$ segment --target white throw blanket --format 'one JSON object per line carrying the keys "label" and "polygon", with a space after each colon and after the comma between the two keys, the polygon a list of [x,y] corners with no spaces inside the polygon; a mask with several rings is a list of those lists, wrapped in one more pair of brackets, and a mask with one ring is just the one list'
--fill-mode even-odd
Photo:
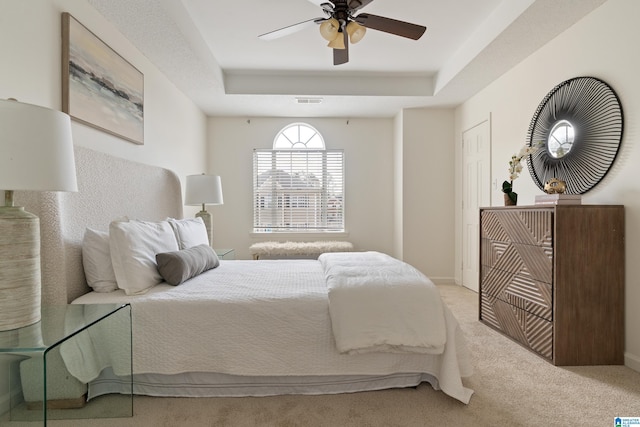
{"label": "white throw blanket", "polygon": [[360,252],[356,253],[325,253],[318,258],[324,268],[328,288],[330,317],[337,348],[341,353],[400,352],[439,354],[443,352],[446,341],[445,321],[441,299],[438,290],[432,282],[415,268],[390,256],[377,252]]}

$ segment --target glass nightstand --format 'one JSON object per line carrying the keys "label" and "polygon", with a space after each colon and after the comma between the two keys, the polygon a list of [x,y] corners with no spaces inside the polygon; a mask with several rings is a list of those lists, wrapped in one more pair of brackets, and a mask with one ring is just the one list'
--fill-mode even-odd
{"label": "glass nightstand", "polygon": [[[112,418],[133,416],[133,405],[132,382],[128,385],[126,394],[100,396],[86,402],[87,385],[75,378],[92,376],[106,366],[113,366],[132,379],[132,353],[131,308],[129,304],[95,304],[88,305],[72,304],[56,306],[42,306],[42,319],[36,324],[13,330],[0,332],[0,368],[6,376],[7,366],[10,386],[10,398],[9,413],[0,416],[0,421],[30,421],[46,426],[47,420],[58,419]],[[105,350],[117,348],[114,352]]]}
{"label": "glass nightstand", "polygon": [[219,259],[221,259],[230,260],[235,259],[235,253],[234,249],[214,249],[215,252]]}

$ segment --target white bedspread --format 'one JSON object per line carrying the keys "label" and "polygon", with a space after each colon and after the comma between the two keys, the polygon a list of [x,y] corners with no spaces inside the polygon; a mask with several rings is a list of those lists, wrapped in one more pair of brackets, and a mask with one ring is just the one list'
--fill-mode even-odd
{"label": "white bedspread", "polygon": [[349,354],[384,351],[393,352],[409,352],[439,354],[444,350],[446,339],[445,324],[441,298],[435,285],[419,271],[410,265],[385,254],[377,252],[325,253],[318,258],[324,268],[328,290],[329,308],[333,332],[338,350]]}
{"label": "white bedspread", "polygon": [[[439,355],[384,353],[378,352],[350,355],[337,352],[332,332],[328,306],[328,294],[322,266],[318,260],[222,260],[220,266],[175,287],[164,284],[154,287],[145,295],[127,296],[121,291],[104,294],[88,293],[73,302],[83,304],[130,301],[132,308],[134,352],[133,373],[174,374],[188,372],[214,372],[237,375],[272,376],[349,375],[373,375],[406,372],[432,374],[439,382],[433,386],[468,404],[472,391],[463,387],[460,377],[471,375],[472,369],[463,337],[454,316],[444,307],[447,340],[443,352]],[[74,365],[83,356],[66,353],[66,365]],[[83,377],[96,377],[99,372],[84,372]],[[105,347],[97,351],[110,351]],[[118,365],[113,370],[119,372]]]}

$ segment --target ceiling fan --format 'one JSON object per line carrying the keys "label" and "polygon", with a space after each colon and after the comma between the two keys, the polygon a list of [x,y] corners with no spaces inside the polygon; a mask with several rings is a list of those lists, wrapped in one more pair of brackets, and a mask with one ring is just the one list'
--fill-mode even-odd
{"label": "ceiling fan", "polygon": [[322,37],[329,41],[328,47],[333,48],[333,60],[335,66],[349,62],[349,42],[356,43],[363,38],[368,28],[412,39],[417,41],[424,33],[427,27],[376,15],[363,13],[354,16],[354,14],[374,0],[308,0],[322,8],[326,17],[314,18],[257,36],[262,40],[271,40],[291,34],[313,25],[319,25]]}

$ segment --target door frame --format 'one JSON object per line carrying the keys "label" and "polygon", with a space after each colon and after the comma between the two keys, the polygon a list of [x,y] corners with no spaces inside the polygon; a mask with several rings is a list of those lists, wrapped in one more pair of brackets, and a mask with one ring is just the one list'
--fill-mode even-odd
{"label": "door frame", "polygon": [[[461,183],[460,188],[460,222],[459,226],[460,232],[460,285],[468,289],[474,290],[464,285],[464,263],[466,247],[465,226],[466,222],[465,215],[464,199],[466,183],[464,179],[465,174],[466,156],[466,152],[464,146],[464,134],[473,129],[486,123],[488,124],[488,137],[487,152],[489,177],[485,185],[487,186],[488,202],[489,207],[492,203],[492,117],[490,112],[487,117],[476,122],[472,125],[464,128],[459,135],[459,140],[461,153],[460,160],[460,169],[461,173],[460,178]],[[478,269],[480,269],[480,261],[478,258]]]}

